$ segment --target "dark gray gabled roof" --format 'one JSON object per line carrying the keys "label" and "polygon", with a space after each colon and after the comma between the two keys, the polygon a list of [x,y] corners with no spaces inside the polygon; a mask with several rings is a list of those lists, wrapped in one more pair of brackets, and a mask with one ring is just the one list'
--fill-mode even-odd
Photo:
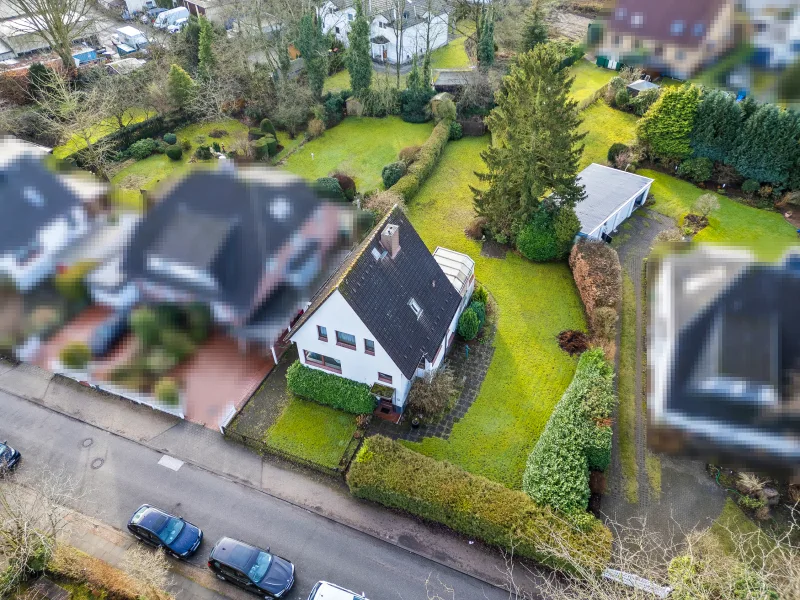
{"label": "dark gray gabled roof", "polygon": [[578,184],[584,186],[586,196],[584,200],[576,204],[575,211],[581,223],[581,232],[589,234],[602,224],[619,208],[636,194],[652,183],[653,179],[594,163],[578,174],[577,179]]}
{"label": "dark gray gabled roof", "polygon": [[24,153],[14,157],[0,154],[0,254],[17,250],[32,242],[40,229],[60,217],[68,215],[76,207],[81,206],[81,199],[58,176],[47,168],[40,157],[30,153]]}
{"label": "dark gray gabled roof", "polygon": [[[307,220],[313,216],[322,203],[309,186],[300,179],[282,171],[255,169],[196,171],[177,184],[146,215],[135,231],[125,255],[123,269],[129,279],[162,284],[189,292],[201,301],[218,301],[227,303],[242,317],[256,308],[259,287],[269,259],[288,243]],[[216,285],[211,289],[171,275],[163,270],[150,269],[149,260],[153,255],[176,264],[202,269],[212,277]]]}
{"label": "dark gray gabled roof", "polygon": [[[405,376],[409,379],[413,377],[420,359],[424,356],[429,360],[433,360],[461,301],[460,296],[400,208],[395,207],[366,238],[320,291],[294,329],[299,328],[336,288]],[[393,257],[385,253],[380,241],[381,233],[387,225],[398,225],[400,251]],[[422,310],[419,318],[408,304],[412,298]],[[373,253],[374,248],[381,257],[376,259]]]}

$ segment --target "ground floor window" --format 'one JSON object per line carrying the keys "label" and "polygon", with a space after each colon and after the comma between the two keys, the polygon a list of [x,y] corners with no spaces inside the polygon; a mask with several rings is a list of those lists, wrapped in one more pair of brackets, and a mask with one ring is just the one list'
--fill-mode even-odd
{"label": "ground floor window", "polygon": [[392,383],[392,376],[389,375],[384,373],[378,372],[378,377],[379,381],[387,383]]}
{"label": "ground floor window", "polygon": [[306,362],[313,365],[322,367],[336,372],[341,374],[341,361],[318,353],[308,351],[304,351]]}

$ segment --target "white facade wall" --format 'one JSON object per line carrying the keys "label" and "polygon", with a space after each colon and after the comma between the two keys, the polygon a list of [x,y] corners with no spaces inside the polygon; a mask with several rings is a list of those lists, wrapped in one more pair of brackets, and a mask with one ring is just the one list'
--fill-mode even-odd
{"label": "white facade wall", "polygon": [[[610,215],[605,224],[601,225],[586,235],[587,238],[600,240],[603,233],[609,234],[618,229],[621,224],[628,218],[629,218],[635,209],[638,208],[635,204],[636,199],[642,195],[642,189],[625,203],[618,208],[615,212]],[[645,200],[649,194],[650,190],[652,184],[648,184],[644,189]]]}
{"label": "white facade wall", "polygon": [[56,259],[68,245],[88,232],[88,222],[85,210],[81,207],[75,207],[69,217],[59,217],[38,232],[37,237],[40,249],[39,255],[23,264],[19,264],[14,254],[7,254],[0,256],[0,272],[10,277],[20,291],[26,292],[54,273],[56,266]]}
{"label": "white facade wall", "polygon": [[[404,404],[410,388],[410,381],[404,377],[400,370],[339,292],[335,290],[331,295],[290,339],[296,343],[300,360],[303,365],[331,372],[305,360],[305,351],[313,352],[339,360],[341,364],[341,376],[352,380],[371,385],[377,382],[393,387],[396,391],[394,403],[400,409]],[[336,330],[356,337],[356,350],[336,344]],[[375,356],[365,353],[365,339],[373,340],[375,344]],[[319,340],[317,326],[324,326],[327,330],[328,342]],[[392,383],[381,382],[378,378],[379,371],[392,377]]]}

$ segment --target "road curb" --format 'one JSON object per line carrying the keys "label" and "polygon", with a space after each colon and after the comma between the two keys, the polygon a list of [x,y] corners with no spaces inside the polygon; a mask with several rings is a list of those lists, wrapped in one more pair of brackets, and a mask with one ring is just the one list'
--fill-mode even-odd
{"label": "road curb", "polygon": [[[274,494],[236,476],[222,472],[196,462],[190,458],[170,453],[169,455],[179,459],[188,465],[270,497],[323,518],[327,520],[363,534],[381,542],[395,547],[430,561],[435,564],[459,573],[482,583],[504,591],[508,591],[505,582],[492,581],[441,560],[435,556],[403,545],[393,540],[383,537],[367,528],[359,527],[349,522],[338,519],[314,507],[301,504]],[[131,442],[160,454],[166,454],[164,449],[148,442],[130,437],[106,427],[85,421],[79,417],[44,403],[40,400],[19,394],[4,387],[0,386],[0,390],[22,400],[33,403],[54,413],[84,424],[119,438]]]}

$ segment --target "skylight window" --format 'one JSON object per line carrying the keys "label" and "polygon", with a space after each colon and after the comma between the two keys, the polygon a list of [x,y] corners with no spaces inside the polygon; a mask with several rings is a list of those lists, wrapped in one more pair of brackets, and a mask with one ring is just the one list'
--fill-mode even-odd
{"label": "skylight window", "polygon": [[291,207],[289,202],[285,197],[279,196],[274,199],[270,204],[269,210],[271,215],[275,220],[282,221],[286,220],[288,218],[291,211]]}
{"label": "skylight window", "polygon": [[377,261],[387,255],[387,252],[377,247],[373,247],[371,251],[372,257]]}
{"label": "skylight window", "polygon": [[422,313],[422,309],[415,300],[414,298],[411,298],[408,303],[409,306],[415,314],[417,318],[418,319],[419,319]]}

